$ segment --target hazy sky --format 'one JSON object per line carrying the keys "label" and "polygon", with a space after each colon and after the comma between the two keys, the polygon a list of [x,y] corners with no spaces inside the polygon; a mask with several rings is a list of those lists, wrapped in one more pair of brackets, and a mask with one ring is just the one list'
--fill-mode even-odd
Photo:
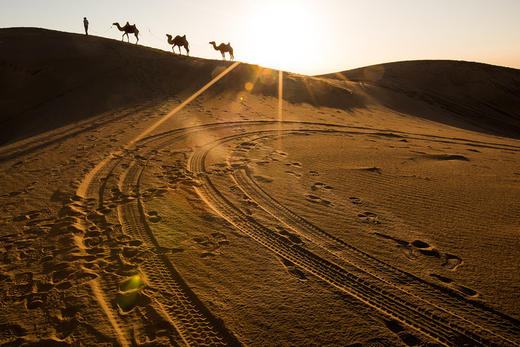
{"label": "hazy sky", "polygon": [[212,49],[207,41],[231,42],[238,60],[300,73],[315,74],[331,72],[391,61],[422,59],[449,59],[475,61],[520,68],[520,0],[260,0],[109,0],[105,1],[61,0],[0,0],[0,27],[13,27],[17,26],[40,27],[78,33],[83,32],[82,18],[86,16],[90,22],[90,34],[118,39],[122,36],[117,29],[109,27],[113,21],[136,23],[141,33],[140,44],[170,50],[165,34],[187,34],[192,56],[220,59],[220,54]]}

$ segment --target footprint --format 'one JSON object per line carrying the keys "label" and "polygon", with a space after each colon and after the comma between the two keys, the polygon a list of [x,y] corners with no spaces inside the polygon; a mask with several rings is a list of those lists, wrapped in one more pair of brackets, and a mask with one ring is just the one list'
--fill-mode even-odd
{"label": "footprint", "polygon": [[26,298],[25,304],[28,310],[29,309],[35,309],[41,307],[44,303],[46,299],[46,295],[42,293],[30,293]]}
{"label": "footprint", "polygon": [[305,194],[306,200],[307,200],[314,203],[321,204],[327,206],[332,206],[333,204],[329,201],[321,198],[317,196],[311,194],[307,194],[306,196]]}
{"label": "footprint", "polygon": [[310,172],[309,170],[309,175],[312,176],[316,177],[320,175],[319,174],[317,171],[311,170]]}
{"label": "footprint", "polygon": [[360,168],[359,170],[363,171],[374,172],[380,174],[382,173],[382,170],[380,168],[373,166],[375,167]]}
{"label": "footprint", "polygon": [[415,336],[409,333],[407,333],[405,328],[401,323],[396,320],[392,319],[384,322],[388,329],[394,333],[408,346],[417,346],[422,344],[421,340]]}
{"label": "footprint", "polygon": [[122,255],[127,258],[132,258],[138,255],[139,251],[139,248],[135,247],[123,247],[122,251]]}
{"label": "footprint", "polygon": [[307,278],[304,272],[299,269],[295,267],[287,270],[292,275],[300,280],[306,281],[307,279]]}
{"label": "footprint", "polygon": [[306,281],[307,277],[305,273],[301,270],[293,263],[290,261],[284,258],[280,258],[281,261],[283,265],[286,269],[287,271],[290,275],[295,277],[299,280]]}
{"label": "footprint", "polygon": [[415,240],[410,244],[414,247],[417,248],[418,251],[424,255],[431,256],[433,256],[440,259],[442,257],[441,256],[438,250],[432,247],[427,243],[423,241],[419,240]]}
{"label": "footprint", "polygon": [[254,178],[254,179],[260,182],[265,183],[269,183],[273,182],[273,179],[258,175],[252,177]]}
{"label": "footprint", "polygon": [[285,172],[287,173],[295,176],[296,177],[300,178],[302,175],[293,171],[288,171],[290,170],[286,171]]}
{"label": "footprint", "polygon": [[271,161],[265,160],[261,160],[254,162],[258,165],[262,165],[260,166],[266,165],[271,163]]}
{"label": "footprint", "polygon": [[358,214],[358,217],[361,218],[363,223],[374,224],[374,225],[381,224],[381,223],[378,218],[378,215],[374,213],[366,211],[366,212]]}
{"label": "footprint", "polygon": [[478,296],[478,292],[470,288],[457,284],[451,279],[447,277],[435,274],[430,274],[431,277],[435,278],[443,283],[449,285],[447,286],[457,291],[466,296],[472,297],[476,297]]}
{"label": "footprint", "polygon": [[441,265],[451,270],[455,270],[463,263],[461,258],[457,256],[450,254],[446,254],[448,253],[444,254],[445,260],[445,262]]}
{"label": "footprint", "polygon": [[302,164],[298,162],[289,162],[291,163],[287,163],[284,165],[289,166],[295,167],[297,168],[301,168],[302,166]]}
{"label": "footprint", "polygon": [[330,186],[320,182],[317,182],[312,185],[314,186],[311,186],[311,189],[314,191],[321,189],[330,190],[334,188]]}
{"label": "footprint", "polygon": [[149,221],[153,223],[156,223],[162,220],[162,219],[158,214],[156,211],[150,211],[147,213]]}
{"label": "footprint", "polygon": [[407,333],[403,334],[399,334],[399,336],[404,343],[408,346],[419,346],[423,344],[422,340],[411,334]]}
{"label": "footprint", "polygon": [[231,243],[227,240],[227,236],[223,234],[218,232],[215,232],[210,235],[216,240],[217,247],[215,248],[220,248],[220,246],[228,245]]}
{"label": "footprint", "polygon": [[353,204],[358,205],[362,204],[361,200],[359,198],[355,197],[349,197],[349,199]]}
{"label": "footprint", "polygon": [[222,239],[226,239],[226,235],[223,234],[223,233],[217,232],[215,232],[210,235],[216,239],[220,240]]}
{"label": "footprint", "polygon": [[429,248],[430,246],[429,244],[420,240],[416,240],[411,243],[415,247],[423,249],[425,248]]}
{"label": "footprint", "polygon": [[280,234],[287,238],[293,243],[298,244],[302,244],[303,242],[301,238],[297,235],[286,230],[285,228],[281,227],[277,227],[278,231],[279,229]]}

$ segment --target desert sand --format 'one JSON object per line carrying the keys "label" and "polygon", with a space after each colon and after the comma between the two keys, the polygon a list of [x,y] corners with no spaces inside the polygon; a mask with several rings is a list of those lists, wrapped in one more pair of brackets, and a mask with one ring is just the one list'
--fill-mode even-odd
{"label": "desert sand", "polygon": [[[462,61],[419,61],[391,63],[320,76],[307,76],[277,71],[253,65],[193,58],[107,39],[32,28],[0,29],[0,141],[0,343],[7,345],[339,345],[343,346],[446,345],[520,345],[520,70]],[[219,76],[219,80],[193,98],[195,93]]]}

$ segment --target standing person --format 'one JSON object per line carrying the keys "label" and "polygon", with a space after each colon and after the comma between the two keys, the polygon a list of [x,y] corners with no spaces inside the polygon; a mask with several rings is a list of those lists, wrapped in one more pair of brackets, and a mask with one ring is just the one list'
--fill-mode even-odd
{"label": "standing person", "polygon": [[88,27],[89,23],[86,17],[84,17],[83,21],[86,35],[88,36]]}

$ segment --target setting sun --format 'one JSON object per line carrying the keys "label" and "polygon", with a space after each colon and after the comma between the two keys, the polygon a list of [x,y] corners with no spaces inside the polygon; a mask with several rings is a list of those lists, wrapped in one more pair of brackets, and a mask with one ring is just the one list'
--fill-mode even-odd
{"label": "setting sun", "polygon": [[319,25],[317,17],[313,15],[311,6],[301,3],[297,3],[293,1],[287,2],[268,2],[261,7],[255,7],[251,12],[253,14],[246,30],[250,40],[257,43],[249,52],[248,60],[263,66],[292,71],[297,71],[306,66],[312,65],[319,56]]}

